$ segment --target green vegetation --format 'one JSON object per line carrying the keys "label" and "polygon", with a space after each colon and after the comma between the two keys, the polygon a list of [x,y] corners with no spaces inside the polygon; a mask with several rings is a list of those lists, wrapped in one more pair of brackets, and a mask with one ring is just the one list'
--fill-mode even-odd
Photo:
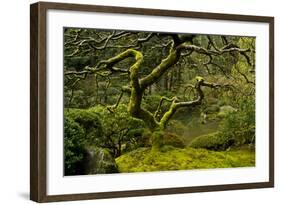
{"label": "green vegetation", "polygon": [[100,147],[107,148],[113,157],[117,157],[121,155],[123,151],[128,151],[136,148],[139,146],[139,142],[141,139],[142,134],[144,130],[144,123],[143,121],[133,117],[129,114],[125,105],[121,104],[116,108],[105,107],[99,105],[89,109],[90,112],[94,113],[99,115],[99,119],[101,122],[103,132],[102,136],[96,139],[95,145]]}
{"label": "green vegetation", "polygon": [[64,133],[64,143],[65,165],[65,175],[77,175],[83,173],[83,161],[85,154],[85,143],[84,138],[85,134],[84,130],[80,127],[78,123],[75,122],[67,117],[65,118]]}
{"label": "green vegetation", "polygon": [[200,136],[196,138],[190,143],[190,147],[195,148],[203,148],[211,150],[217,150],[215,151],[221,150],[225,150],[234,144],[234,140],[228,136],[223,135],[222,133],[217,132],[209,134]]}
{"label": "green vegetation", "polygon": [[219,152],[211,151],[204,149],[199,149],[187,148],[183,149],[175,148],[171,146],[165,146],[159,151],[154,152],[147,148],[141,148],[124,155],[123,155],[116,159],[117,166],[120,172],[147,172],[152,171],[175,170],[201,169],[218,168],[243,167],[255,166],[255,155],[253,151],[247,150],[223,151]]}
{"label": "green vegetation", "polygon": [[255,166],[255,37],[209,35],[201,34],[182,34],[103,30],[78,28],[65,28],[64,33],[64,158],[65,175],[100,174],[124,172],[153,171],[218,168]]}

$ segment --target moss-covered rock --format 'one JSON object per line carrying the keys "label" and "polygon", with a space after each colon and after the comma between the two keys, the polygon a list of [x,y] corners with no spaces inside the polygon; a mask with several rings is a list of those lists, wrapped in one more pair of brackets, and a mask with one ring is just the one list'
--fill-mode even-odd
{"label": "moss-covered rock", "polygon": [[235,140],[227,136],[226,136],[219,132],[209,134],[200,136],[196,138],[190,142],[189,146],[193,148],[203,148],[211,150],[217,150],[215,151],[221,150],[225,150],[234,144]]}
{"label": "moss-covered rock", "polygon": [[117,173],[118,171],[118,169],[114,159],[106,149],[95,147],[90,147],[86,149],[87,151],[87,156],[85,160],[85,174],[96,174],[113,173]]}
{"label": "moss-covered rock", "polygon": [[163,146],[160,150],[156,151],[152,151],[148,148],[140,148],[129,153],[123,155],[117,158],[116,161],[118,168],[119,172],[142,172],[159,171],[178,170],[201,169],[220,168],[243,167],[248,167],[255,166],[255,155],[254,151],[249,150],[225,151],[217,152],[204,149],[199,149],[187,148],[183,149],[175,148],[171,146]]}
{"label": "moss-covered rock", "polygon": [[183,148],[185,147],[185,143],[183,139],[179,136],[175,134],[170,132],[166,132],[159,130],[152,132],[148,130],[145,130],[145,132],[143,132],[142,138],[142,142],[143,146],[141,147],[149,147],[153,146],[158,149],[164,146],[168,145],[179,148]]}
{"label": "moss-covered rock", "polygon": [[170,132],[166,132],[163,137],[163,143],[164,145],[168,145],[179,148],[184,148],[185,146],[184,140],[182,138],[175,134]]}

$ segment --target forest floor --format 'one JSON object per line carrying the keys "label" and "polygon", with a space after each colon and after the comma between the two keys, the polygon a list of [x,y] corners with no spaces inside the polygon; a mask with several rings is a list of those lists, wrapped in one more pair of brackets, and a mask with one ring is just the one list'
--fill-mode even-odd
{"label": "forest floor", "polygon": [[238,150],[220,151],[212,151],[204,149],[195,149],[188,147],[182,149],[169,146],[165,146],[158,150],[151,150],[151,148],[140,148],[138,149],[123,155],[116,159],[117,164],[119,172],[142,172],[157,171],[180,170],[199,169],[222,168],[247,167],[251,167],[255,166],[255,151],[250,149],[247,147]]}
{"label": "forest floor", "polygon": [[216,132],[219,128],[220,120],[210,120],[203,124],[201,123],[198,115],[194,115],[192,119],[184,117],[180,119],[180,123],[176,123],[177,127],[171,127],[170,131],[174,131],[184,142],[186,148],[177,148],[172,146],[166,145],[157,150],[153,150],[150,148],[139,148],[123,155],[115,159],[119,172],[143,172],[158,171],[181,170],[200,169],[223,168],[246,167],[251,167],[255,166],[255,150],[246,145],[234,148],[224,151],[213,151],[205,149],[196,149],[189,147],[191,141],[200,136]]}

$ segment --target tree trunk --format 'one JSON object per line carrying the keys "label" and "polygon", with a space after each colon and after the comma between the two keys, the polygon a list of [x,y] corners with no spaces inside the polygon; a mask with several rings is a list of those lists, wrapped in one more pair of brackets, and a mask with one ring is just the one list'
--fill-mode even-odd
{"label": "tree trunk", "polygon": [[168,91],[169,89],[168,82],[169,84],[169,77],[167,72],[164,76],[164,87],[165,91]]}
{"label": "tree trunk", "polygon": [[172,91],[173,89],[174,84],[173,79],[173,75],[174,77],[173,71],[171,71],[169,77],[170,75],[169,82],[169,91]]}

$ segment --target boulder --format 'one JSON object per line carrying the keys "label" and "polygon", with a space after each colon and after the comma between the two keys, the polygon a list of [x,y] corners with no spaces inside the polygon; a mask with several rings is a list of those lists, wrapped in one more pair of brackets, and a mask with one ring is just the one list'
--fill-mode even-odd
{"label": "boulder", "polygon": [[87,155],[85,163],[85,173],[88,174],[97,174],[114,173],[118,173],[118,169],[114,159],[107,150],[102,148],[96,147],[91,147],[86,149],[87,151]]}

